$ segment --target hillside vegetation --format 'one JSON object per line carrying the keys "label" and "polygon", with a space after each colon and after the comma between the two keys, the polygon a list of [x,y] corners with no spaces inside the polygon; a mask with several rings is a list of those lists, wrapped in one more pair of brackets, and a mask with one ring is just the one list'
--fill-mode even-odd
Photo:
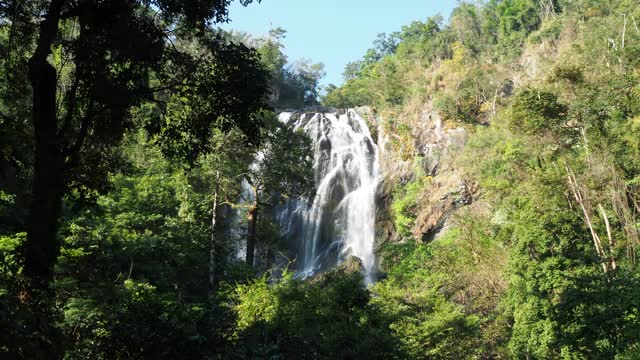
{"label": "hillside vegetation", "polygon": [[390,327],[412,358],[458,358],[623,359],[640,357],[640,327],[637,297],[640,284],[637,260],[640,223],[640,32],[636,18],[640,17],[640,6],[635,1],[512,1],[490,1],[480,6],[464,3],[455,8],[447,24],[437,17],[413,23],[390,35],[382,34],[363,58],[346,67],[344,86],[330,88],[323,104],[340,107],[373,104],[391,140],[389,147],[398,157],[417,164],[424,154],[414,130],[426,105],[450,128],[463,127],[469,135],[466,147],[452,158],[452,166],[464,170],[464,177],[480,186],[472,204],[455,211],[444,234],[428,244],[412,230],[431,184],[424,168],[414,166],[409,179],[394,179],[390,211],[397,237],[383,246],[382,259],[388,277],[373,288],[373,302],[395,310]]}

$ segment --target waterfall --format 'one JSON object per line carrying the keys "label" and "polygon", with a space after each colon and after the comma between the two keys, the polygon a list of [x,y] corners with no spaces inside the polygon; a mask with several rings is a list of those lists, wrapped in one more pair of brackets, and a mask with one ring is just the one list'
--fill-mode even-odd
{"label": "waterfall", "polygon": [[278,218],[283,236],[291,240],[297,255],[297,264],[299,275],[308,276],[340,263],[353,255],[361,261],[368,282],[376,271],[374,250],[375,230],[375,194],[379,179],[378,158],[378,149],[366,123],[353,109],[320,113],[284,112],[279,115],[279,119],[287,125],[305,132],[312,140],[314,149],[315,195],[307,201],[299,199],[290,200],[278,214]]}

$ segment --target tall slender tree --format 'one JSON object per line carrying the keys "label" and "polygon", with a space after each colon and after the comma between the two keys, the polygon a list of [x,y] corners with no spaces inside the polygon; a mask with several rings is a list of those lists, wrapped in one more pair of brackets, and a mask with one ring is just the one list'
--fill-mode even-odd
{"label": "tall slender tree", "polygon": [[309,194],[313,183],[313,172],[311,143],[309,137],[300,131],[296,131],[281,122],[272,114],[266,114],[265,119],[265,126],[262,132],[262,144],[257,150],[256,158],[249,168],[244,177],[250,190],[248,201],[249,205],[247,212],[247,229],[246,264],[254,266],[254,255],[257,242],[257,232],[258,216],[263,207],[273,205],[274,195],[289,197],[305,196]]}

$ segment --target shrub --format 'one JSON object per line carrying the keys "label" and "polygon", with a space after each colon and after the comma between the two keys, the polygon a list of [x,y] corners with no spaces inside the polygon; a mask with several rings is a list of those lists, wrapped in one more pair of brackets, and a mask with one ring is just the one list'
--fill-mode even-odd
{"label": "shrub", "polygon": [[559,102],[556,94],[546,91],[529,88],[525,88],[517,94],[513,100],[510,110],[510,125],[512,130],[532,135],[542,133],[548,131],[558,131],[565,123],[566,119],[567,107]]}

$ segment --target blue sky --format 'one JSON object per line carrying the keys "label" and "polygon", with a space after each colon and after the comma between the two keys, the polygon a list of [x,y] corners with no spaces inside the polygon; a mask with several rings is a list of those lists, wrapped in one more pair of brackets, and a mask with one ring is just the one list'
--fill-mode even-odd
{"label": "blue sky", "polygon": [[245,8],[235,0],[229,10],[231,22],[222,28],[243,31],[258,35],[266,34],[271,27],[281,27],[288,31],[284,41],[286,54],[291,62],[302,57],[325,64],[326,77],[322,80],[323,84],[332,83],[338,85],[342,83],[342,73],[346,64],[362,57],[375,39],[378,33],[398,31],[403,26],[415,20],[422,20],[439,13],[447,20],[456,4],[456,0],[397,0],[393,1],[373,0],[263,0],[262,3],[254,3]]}

